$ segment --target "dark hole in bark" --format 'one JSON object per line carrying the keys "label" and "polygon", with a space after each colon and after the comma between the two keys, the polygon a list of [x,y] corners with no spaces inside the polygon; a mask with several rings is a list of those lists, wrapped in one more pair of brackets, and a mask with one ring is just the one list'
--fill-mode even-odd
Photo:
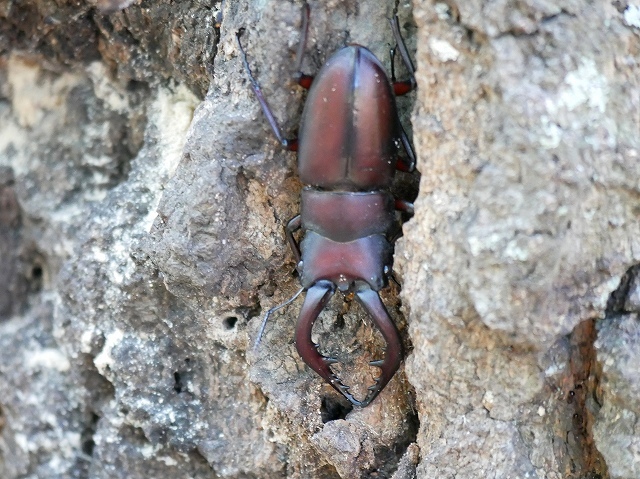
{"label": "dark hole in bark", "polygon": [[45,258],[38,251],[32,250],[24,256],[25,271],[24,275],[28,292],[32,294],[41,292],[45,288],[46,271],[45,269],[47,266]]}
{"label": "dark hole in bark", "polygon": [[174,385],[174,389],[178,394],[182,392],[183,388],[182,380],[181,376],[179,372],[174,372],[174,379],[175,383]]}
{"label": "dark hole in bark", "polygon": [[223,320],[223,325],[226,330],[230,330],[234,328],[239,318],[235,317],[231,316],[232,317],[228,317]]}
{"label": "dark hole in bark", "polygon": [[353,407],[350,403],[347,403],[339,398],[329,397],[324,397],[321,406],[321,419],[324,424],[339,419],[345,419],[347,414],[352,411]]}
{"label": "dark hole in bark", "polygon": [[95,448],[95,443],[93,437],[95,433],[100,416],[92,412],[90,422],[87,426],[83,432],[82,436],[82,452],[88,456],[92,456]]}
{"label": "dark hole in bark", "polygon": [[32,269],[32,278],[37,279],[41,278],[43,274],[43,272],[42,267],[38,265],[34,265]]}

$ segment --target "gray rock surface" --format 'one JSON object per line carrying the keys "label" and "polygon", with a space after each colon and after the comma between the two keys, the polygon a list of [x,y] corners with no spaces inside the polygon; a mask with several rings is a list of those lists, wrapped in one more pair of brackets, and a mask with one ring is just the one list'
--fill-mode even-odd
{"label": "gray rock surface", "polygon": [[[418,67],[418,91],[399,101],[406,128],[411,116],[421,175],[415,213],[397,244],[395,266],[403,289],[392,283],[382,296],[399,327],[408,352],[405,364],[371,407],[350,408],[298,358],[292,338],[300,302],[273,314],[259,347],[252,348],[264,311],[288,299],[299,287],[282,228],[299,209],[295,157],[276,143],[249,86],[234,36],[241,27],[250,64],[287,137],[295,135],[304,94],[290,79],[300,30],[300,2],[94,0],[86,3],[33,0],[0,4],[0,478],[455,478],[636,478],[640,469],[638,307],[640,132],[640,9],[624,2],[397,2],[401,26]],[[330,53],[351,41],[369,46],[386,65],[392,37],[388,22],[394,1],[314,0],[304,71],[316,72]],[[342,374],[360,396],[374,373],[365,363],[379,356],[383,343],[357,304],[337,296],[319,318],[313,332],[323,351],[346,362]],[[416,195],[418,177],[400,174],[395,189],[400,195]]]}

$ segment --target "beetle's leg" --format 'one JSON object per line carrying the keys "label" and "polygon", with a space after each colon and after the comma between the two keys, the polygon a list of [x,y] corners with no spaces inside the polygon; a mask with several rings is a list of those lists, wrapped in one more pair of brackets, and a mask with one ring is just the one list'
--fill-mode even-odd
{"label": "beetle's leg", "polygon": [[393,87],[395,96],[402,96],[412,91],[415,87],[415,81],[410,80],[404,81],[397,81],[395,74],[395,57],[397,46],[392,47],[390,50],[391,80]]}
{"label": "beetle's leg", "polygon": [[399,170],[409,172],[413,172],[415,168],[416,162],[416,156],[410,141],[398,117],[397,123],[399,127],[400,133],[400,139],[407,156],[407,157],[400,160],[403,166],[402,168],[398,168]]}
{"label": "beetle's leg", "polygon": [[[301,254],[299,246],[293,235],[294,232],[301,228],[301,215],[297,215],[287,222],[285,230],[287,240],[296,259],[296,267],[300,273]],[[254,345],[254,349],[258,346],[265,329],[269,316],[274,312],[288,305],[296,299],[304,290],[302,287],[295,295],[283,303],[268,310],[262,322]]]}
{"label": "beetle's leg", "polygon": [[334,388],[353,404],[357,406],[363,405],[349,393],[349,387],[343,384],[329,367],[337,362],[336,358],[324,357],[318,351],[318,345],[313,342],[311,336],[313,324],[319,315],[335,292],[336,286],[329,281],[324,280],[317,283],[308,289],[299,317],[296,329],[295,339],[297,351],[306,364],[314,370]]}
{"label": "beetle's leg", "polygon": [[388,278],[392,280],[396,285],[399,288],[403,287],[402,286],[399,281],[398,279],[395,271],[391,270],[388,274]]}
{"label": "beetle's leg", "polygon": [[240,29],[236,34],[237,43],[241,53],[242,61],[251,83],[252,88],[272,130],[278,140],[285,149],[292,151],[297,151],[298,144],[297,139],[287,139],[283,136],[277,121],[263,94],[259,84],[253,75],[249,66],[245,50],[242,46],[240,39],[244,29]]}
{"label": "beetle's leg", "polygon": [[396,163],[396,169],[400,171],[407,172],[414,172],[416,163],[416,158],[415,153],[406,133],[398,117],[396,121],[399,131],[399,138],[401,142],[406,153],[406,157],[398,156]]}
{"label": "beetle's leg", "polygon": [[294,79],[299,85],[306,89],[310,88],[314,78],[314,76],[306,74],[302,72],[302,64],[306,48],[308,36],[310,9],[309,5],[305,2],[303,6],[302,15],[302,19],[301,38],[298,47],[296,57],[296,73],[294,73]]}
{"label": "beetle's leg", "polygon": [[301,253],[299,245],[295,239],[293,233],[301,228],[301,215],[295,215],[287,224],[285,230],[287,241],[293,253],[296,260],[296,267],[298,270],[301,260]]}
{"label": "beetle's leg", "polygon": [[[415,69],[409,55],[400,31],[397,13],[389,21],[397,44],[390,50],[391,62],[391,79],[394,89],[394,94],[399,97],[411,91],[416,88],[415,73]],[[411,172],[415,169],[416,161],[416,156],[408,137],[398,118],[397,124],[399,125],[399,136],[408,158],[399,158],[395,168],[401,171]],[[399,49],[405,65],[410,75],[410,80],[398,82],[395,76],[395,52]]]}
{"label": "beetle's leg", "polygon": [[[399,20],[397,14],[394,14],[394,17],[389,20],[396,43],[396,46],[391,50],[392,62],[392,78],[391,78],[394,88],[395,95],[403,95],[411,91],[416,87],[415,72],[415,68],[412,62],[405,43],[400,31]],[[395,78],[394,64],[396,47],[398,48],[406,68],[409,73],[410,77],[409,81],[397,82]]]}
{"label": "beetle's leg", "polygon": [[[394,198],[394,209],[410,216],[414,216],[414,204],[408,201],[402,199]],[[398,227],[389,238],[390,243],[394,243],[403,236],[403,232],[401,227]],[[400,286],[400,284],[393,278],[396,283]]]}
{"label": "beetle's leg", "polygon": [[380,331],[386,343],[385,359],[370,362],[371,365],[381,369],[381,375],[375,380],[375,384],[369,387],[367,395],[360,405],[364,407],[373,401],[379,393],[386,385],[396,372],[402,360],[402,346],[399,334],[397,329],[380,298],[377,292],[367,286],[362,289],[356,291],[356,298],[370,315],[375,325]]}
{"label": "beetle's leg", "polygon": [[398,128],[400,132],[400,141],[402,142],[402,146],[407,155],[407,157],[398,156],[398,159],[396,161],[396,170],[401,171],[405,171],[411,173],[416,167],[416,155],[414,151],[408,136],[405,132],[399,117],[398,117],[396,121]]}
{"label": "beetle's leg", "polygon": [[298,72],[294,74],[294,78],[299,85],[308,90],[310,88],[315,77],[311,75],[305,74],[299,71]]}
{"label": "beetle's leg", "polygon": [[395,210],[407,213],[408,214],[413,215],[414,213],[414,207],[413,203],[410,202],[405,200],[399,199],[395,199],[394,206],[395,204]]}

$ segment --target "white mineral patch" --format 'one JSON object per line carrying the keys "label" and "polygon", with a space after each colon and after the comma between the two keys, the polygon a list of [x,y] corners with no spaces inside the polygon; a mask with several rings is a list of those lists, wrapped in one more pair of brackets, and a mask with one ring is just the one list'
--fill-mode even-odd
{"label": "white mineral patch", "polygon": [[[178,85],[171,88],[162,87],[158,89],[156,97],[151,106],[149,118],[157,130],[158,141],[157,145],[159,152],[160,159],[157,172],[160,178],[165,180],[172,177],[181,159],[189,128],[193,119],[195,109],[199,102],[196,96],[185,85]],[[149,209],[149,213],[143,220],[140,225],[145,232],[149,232],[157,215],[156,209],[160,198],[160,193],[156,197],[154,206]]]}
{"label": "white mineral patch", "polygon": [[11,100],[13,111],[21,127],[32,127],[39,123],[47,111],[56,110],[65,106],[63,100],[71,89],[84,81],[81,76],[69,73],[64,73],[54,77],[43,75],[38,65],[13,54],[8,60],[8,82],[11,88]]}
{"label": "white mineral patch", "polygon": [[93,246],[91,250],[94,260],[102,263],[106,263],[109,259],[108,256],[104,250],[96,246]]}
{"label": "white mineral patch", "polygon": [[157,460],[163,462],[165,465],[170,466],[175,466],[179,463],[176,460],[168,456],[159,456],[158,455]]}
{"label": "white mineral patch", "polygon": [[429,40],[429,46],[434,55],[442,62],[456,61],[461,53],[448,42],[444,40],[434,38]]}
{"label": "white mineral patch", "polygon": [[592,110],[604,113],[608,100],[609,89],[607,79],[599,72],[593,59],[588,58],[584,58],[581,64],[577,69],[570,72],[565,76],[564,83],[560,90],[556,104],[547,102],[547,109],[551,112],[555,112],[559,107],[563,107],[570,111],[572,111],[580,106],[585,105]]}
{"label": "white mineral patch", "polygon": [[113,348],[119,344],[124,339],[124,334],[122,330],[116,329],[107,335],[103,349],[94,359],[94,364],[99,372],[103,375],[105,375],[107,368],[111,366],[115,361],[111,355]]}
{"label": "white mineral patch", "polygon": [[18,433],[14,435],[14,439],[17,445],[25,452],[29,452],[29,442],[25,434]]}
{"label": "white mineral patch", "polygon": [[195,108],[199,102],[195,95],[185,86],[180,84],[171,89],[162,87],[158,89],[157,95],[151,106],[150,119],[158,130],[158,145],[161,157],[160,173],[171,177],[178,165],[182,155],[182,151],[186,140],[187,132],[192,120]]}
{"label": "white mineral patch", "polygon": [[[16,152],[11,165],[16,175],[23,175],[29,172],[29,161],[25,156],[24,152],[27,141],[27,135],[24,134],[24,130],[16,123],[13,116],[9,115],[3,115],[0,118],[0,153],[4,152],[11,147],[12,151]],[[5,162],[8,156],[2,155]]]}
{"label": "white mineral patch", "polygon": [[634,5],[629,4],[624,13],[624,19],[626,23],[630,26],[640,29],[640,6]]}
{"label": "white mineral patch", "polygon": [[90,64],[86,70],[92,82],[95,95],[105,103],[111,109],[120,113],[126,113],[130,107],[128,99],[124,91],[117,87],[119,86],[111,81],[108,71],[104,63],[96,61]]}
{"label": "white mineral patch", "polygon": [[123,234],[118,237],[114,234],[113,243],[110,249],[110,258],[108,270],[109,275],[114,284],[123,284],[127,280],[132,277],[135,271],[135,265],[130,255],[130,246],[132,242],[129,234]]}
{"label": "white mineral patch", "polygon": [[450,13],[450,6],[445,3],[443,3],[439,2],[434,5],[434,8],[439,19],[442,20],[449,20],[451,16]]}
{"label": "white mineral patch", "polygon": [[560,145],[562,138],[562,129],[555,123],[550,120],[548,116],[544,115],[541,115],[540,120],[541,120],[542,130],[546,136],[540,136],[540,142],[544,149],[551,149],[556,148]]}
{"label": "white mineral patch", "polygon": [[51,348],[44,349],[28,352],[25,361],[27,365],[31,369],[40,369],[45,368],[57,370],[61,372],[68,371],[70,368],[70,363],[68,358],[59,350]]}
{"label": "white mineral patch", "polygon": [[160,445],[145,444],[143,447],[141,447],[139,451],[144,458],[148,459],[152,457],[156,454],[160,448]]}
{"label": "white mineral patch", "polygon": [[92,349],[92,344],[94,335],[92,330],[87,330],[82,333],[80,341],[80,348],[81,352],[86,353],[90,353]]}

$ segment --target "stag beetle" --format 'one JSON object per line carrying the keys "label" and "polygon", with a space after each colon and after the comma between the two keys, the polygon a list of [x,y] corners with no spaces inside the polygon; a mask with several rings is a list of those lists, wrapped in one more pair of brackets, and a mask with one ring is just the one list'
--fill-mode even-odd
{"label": "stag beetle", "polygon": [[[377,57],[365,47],[355,44],[344,47],[330,58],[315,78],[302,72],[302,61],[308,35],[310,8],[305,2],[303,12],[301,41],[298,47],[295,80],[309,91],[302,116],[298,139],[290,140],[285,138],[252,73],[240,39],[243,29],[236,36],[243,63],[255,94],[275,135],[284,148],[298,152],[299,177],[304,185],[301,196],[301,213],[289,221],[286,227],[286,237],[296,259],[302,287],[299,292],[283,304],[269,310],[265,316],[256,341],[257,346],[270,313],[293,302],[304,290],[306,294],[296,327],[295,343],[301,359],[355,406],[364,407],[371,403],[397,371],[402,359],[402,345],[398,331],[377,292],[387,285],[391,270],[393,250],[392,233],[397,228],[396,209],[412,213],[413,205],[393,197],[389,190],[396,170],[413,171],[415,164],[415,154],[399,120],[394,94],[405,94],[415,87],[414,69],[400,32],[397,14],[390,21],[397,45],[391,50],[391,82]],[[356,399],[330,367],[339,361],[320,354],[311,337],[313,324],[336,290],[353,295],[369,314],[386,342],[385,359],[369,362],[382,371],[362,401]],[[397,48],[412,78],[403,82],[396,81],[393,65]],[[299,245],[295,238],[294,232],[301,229],[305,232]],[[398,156],[399,143],[403,145],[408,158]]]}

